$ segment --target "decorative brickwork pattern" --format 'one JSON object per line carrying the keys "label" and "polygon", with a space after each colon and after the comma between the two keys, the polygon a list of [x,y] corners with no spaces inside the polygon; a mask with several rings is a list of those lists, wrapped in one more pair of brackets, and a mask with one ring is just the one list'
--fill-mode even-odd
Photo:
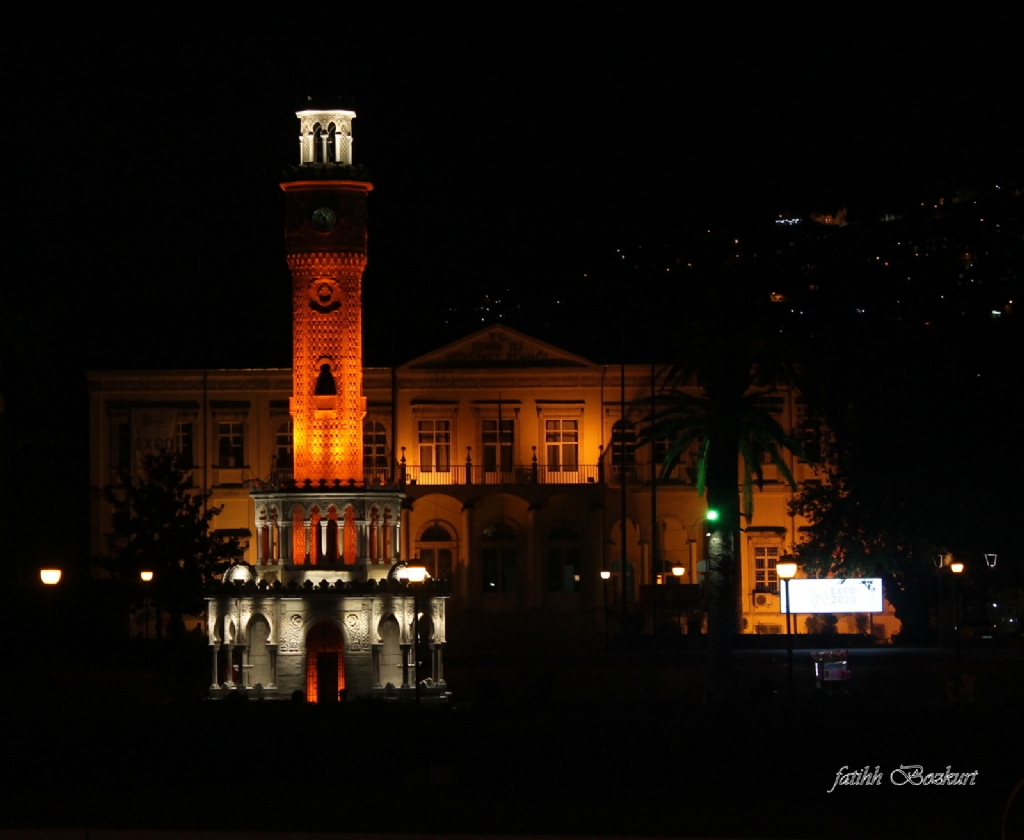
{"label": "decorative brickwork pattern", "polygon": [[[339,182],[318,183],[314,190],[294,190],[286,185],[290,205],[287,224],[288,266],[292,273],[293,309],[293,386],[292,417],[294,424],[295,477],[299,481],[362,481],[362,418],[366,413],[366,402],[362,396],[362,272],[366,266],[366,196],[370,184]],[[339,223],[328,233],[317,232],[308,220],[316,206],[336,206]]]}

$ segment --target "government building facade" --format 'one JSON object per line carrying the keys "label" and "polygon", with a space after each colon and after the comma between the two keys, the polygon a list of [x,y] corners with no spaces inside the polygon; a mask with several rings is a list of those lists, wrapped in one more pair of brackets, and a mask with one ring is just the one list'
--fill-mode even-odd
{"label": "government building facade", "polygon": [[[141,454],[172,448],[191,466],[193,483],[224,509],[215,522],[217,530],[240,539],[245,555],[210,598],[205,626],[211,646],[211,691],[222,693],[240,688],[281,695],[299,690],[322,698],[327,683],[352,694],[444,692],[443,653],[451,627],[459,627],[458,649],[483,650],[507,643],[587,645],[625,612],[636,616],[636,631],[702,632],[706,499],[695,492],[695,452],[662,477],[660,442],[642,443],[638,436],[650,411],[653,373],[649,366],[601,365],[498,324],[395,368],[363,367],[360,285],[366,258],[365,205],[371,185],[351,162],[351,111],[301,112],[300,161],[282,185],[286,198],[285,242],[293,283],[293,367],[289,369],[108,371],[90,372],[91,484],[97,489],[115,483],[118,470],[138,470]],[[767,462],[763,489],[755,490],[754,515],[742,530],[743,624],[747,633],[784,633],[775,563],[799,542],[802,521],[787,514],[793,491]],[[775,393],[775,417],[787,432],[800,427],[802,406],[793,392]],[[93,550],[102,552],[111,514],[100,493],[95,493],[92,514]],[[404,565],[425,566],[431,582],[421,589],[397,579]],[[900,626],[890,609],[874,618],[874,633],[887,638]],[[817,480],[813,467],[785,454],[795,481]],[[840,618],[840,632],[858,632],[852,616]],[[416,643],[430,651],[417,660]]]}

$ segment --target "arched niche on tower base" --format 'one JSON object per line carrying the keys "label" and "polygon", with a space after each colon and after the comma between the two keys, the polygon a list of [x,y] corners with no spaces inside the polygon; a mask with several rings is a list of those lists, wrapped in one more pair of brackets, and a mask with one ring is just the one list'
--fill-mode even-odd
{"label": "arched niche on tower base", "polygon": [[247,626],[248,646],[248,656],[249,674],[246,680],[246,684],[251,687],[258,683],[265,687],[273,683],[270,655],[270,651],[268,647],[271,630],[270,623],[262,613],[254,613]]}
{"label": "arched niche on tower base", "polygon": [[379,681],[381,685],[386,687],[389,682],[396,687],[402,687],[402,666],[401,631],[398,621],[392,612],[381,619],[376,630],[381,644]]}

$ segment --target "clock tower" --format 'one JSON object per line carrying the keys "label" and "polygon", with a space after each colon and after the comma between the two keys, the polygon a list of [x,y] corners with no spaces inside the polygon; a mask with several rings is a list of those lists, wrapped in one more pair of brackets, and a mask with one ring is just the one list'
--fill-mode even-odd
{"label": "clock tower", "polygon": [[294,478],[300,486],[308,479],[315,485],[326,481],[347,484],[363,481],[362,434],[365,400],[362,394],[361,321],[361,283],[367,256],[367,197],[372,187],[365,171],[352,165],[352,123],[356,113],[345,110],[308,110],[300,112],[300,165],[289,168],[281,185],[286,195],[285,241],[293,291],[293,396],[291,401],[294,441]]}
{"label": "clock tower", "polygon": [[[334,702],[344,695],[447,699],[443,672],[445,584],[409,586],[402,546],[403,483],[398,476],[363,475],[362,427],[367,404],[362,393],[361,284],[367,256],[367,196],[372,188],[366,172],[352,164],[352,110],[305,110],[297,113],[300,123],[300,160],[284,174],[286,259],[292,278],[293,392],[290,404],[293,432],[293,471],[275,469],[268,480],[253,479],[249,486],[255,514],[256,564],[236,564],[207,597],[213,677],[210,690],[216,697],[256,687],[265,696],[292,696],[297,692],[316,702]],[[417,652],[426,642],[431,650],[430,685],[419,684]]]}

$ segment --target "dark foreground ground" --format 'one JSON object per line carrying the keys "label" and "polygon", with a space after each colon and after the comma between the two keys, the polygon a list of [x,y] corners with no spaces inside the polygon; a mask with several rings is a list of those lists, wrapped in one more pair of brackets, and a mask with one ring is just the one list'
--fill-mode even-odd
{"label": "dark foreground ground", "polygon": [[[333,708],[268,702],[163,701],[155,676],[148,691],[98,691],[126,677],[94,669],[54,677],[60,669],[25,680],[5,674],[3,707],[5,768],[0,794],[0,829],[184,829],[267,831],[798,838],[998,838],[1006,801],[1024,774],[1024,664],[1019,653],[967,651],[963,669],[974,678],[973,699],[953,700],[946,685],[956,668],[948,651],[852,650],[850,694],[816,695],[807,652],[796,653],[796,697],[788,698],[784,651],[739,653],[734,688],[728,700],[705,700],[701,653],[627,653],[449,660],[446,671],[456,701],[448,709],[350,702]],[[901,785],[900,765],[920,765],[925,773],[977,773],[973,786]],[[878,784],[832,788],[842,767],[878,769]],[[1024,839],[1024,791],[1010,810],[1006,837]]]}

